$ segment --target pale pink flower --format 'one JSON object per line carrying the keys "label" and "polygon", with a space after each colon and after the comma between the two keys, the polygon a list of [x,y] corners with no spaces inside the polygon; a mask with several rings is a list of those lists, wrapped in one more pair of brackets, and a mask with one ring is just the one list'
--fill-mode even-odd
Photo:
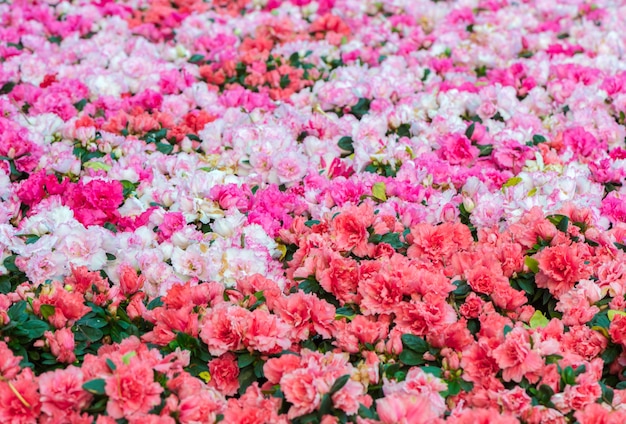
{"label": "pale pink flower", "polygon": [[426,424],[437,418],[437,414],[431,409],[427,397],[421,395],[401,393],[394,393],[376,400],[376,409],[382,423],[387,424]]}
{"label": "pale pink flower", "polygon": [[413,367],[407,374],[405,380],[401,382],[391,382],[386,380],[383,386],[383,390],[386,397],[391,395],[400,393],[410,395],[419,395],[428,401],[428,409],[437,416],[441,416],[446,410],[445,400],[440,393],[446,390],[448,386],[445,382],[431,374],[424,372],[421,368]]}

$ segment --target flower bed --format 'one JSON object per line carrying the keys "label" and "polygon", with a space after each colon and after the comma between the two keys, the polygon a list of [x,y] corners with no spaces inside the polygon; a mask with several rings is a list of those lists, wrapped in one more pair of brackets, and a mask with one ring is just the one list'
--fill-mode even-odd
{"label": "flower bed", "polygon": [[0,6],[0,421],[15,423],[465,423],[620,423],[626,421],[626,127],[625,7],[620,2],[471,0],[465,1],[260,0],[214,1],[187,0],[85,1],[65,2],[16,0]]}

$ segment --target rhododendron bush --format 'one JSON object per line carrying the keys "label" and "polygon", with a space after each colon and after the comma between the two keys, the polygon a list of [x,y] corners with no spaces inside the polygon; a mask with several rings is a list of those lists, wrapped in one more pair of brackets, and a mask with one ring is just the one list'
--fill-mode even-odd
{"label": "rhododendron bush", "polygon": [[50,1],[16,0],[0,4],[0,421],[14,423],[359,423],[621,423],[626,421],[626,143],[626,7],[620,1],[462,0],[215,0]]}

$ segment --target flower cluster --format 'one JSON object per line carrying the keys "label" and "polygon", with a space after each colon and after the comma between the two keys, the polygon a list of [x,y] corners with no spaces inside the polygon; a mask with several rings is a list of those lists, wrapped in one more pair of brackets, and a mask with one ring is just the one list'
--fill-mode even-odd
{"label": "flower cluster", "polygon": [[0,420],[19,423],[358,423],[590,423],[626,421],[626,75],[622,63],[626,7],[616,2],[467,1],[255,0],[102,1],[14,1],[0,6]]}

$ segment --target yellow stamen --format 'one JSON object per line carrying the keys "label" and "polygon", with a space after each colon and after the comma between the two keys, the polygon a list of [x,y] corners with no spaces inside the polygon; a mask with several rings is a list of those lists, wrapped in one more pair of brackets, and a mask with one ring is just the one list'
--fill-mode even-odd
{"label": "yellow stamen", "polygon": [[31,406],[26,400],[18,391],[13,385],[10,380],[6,382],[11,390],[24,406],[30,409],[32,407]]}

